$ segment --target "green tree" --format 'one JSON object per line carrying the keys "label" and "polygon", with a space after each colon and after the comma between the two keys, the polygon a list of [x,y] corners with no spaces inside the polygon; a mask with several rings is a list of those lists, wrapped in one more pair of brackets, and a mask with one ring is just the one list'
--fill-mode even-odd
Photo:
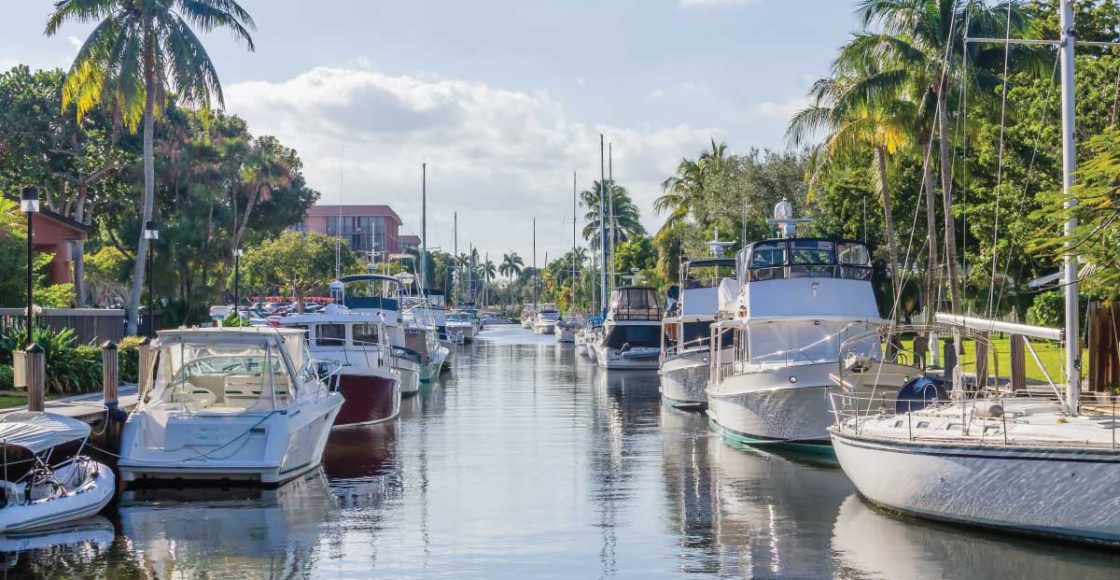
{"label": "green tree", "polygon": [[[336,238],[322,234],[312,233],[305,236],[295,232],[286,232],[275,239],[250,249],[242,259],[242,266],[249,284],[262,288],[277,287],[285,294],[291,294],[296,297],[298,310],[302,312],[304,299],[311,291],[325,289],[335,275]],[[359,259],[344,244],[341,248],[341,270],[352,271],[360,266]]]}
{"label": "green tree", "polygon": [[[155,198],[154,122],[170,98],[208,108],[213,97],[221,105],[223,100],[218,74],[203,45],[192,29],[192,25],[204,31],[226,27],[251,50],[255,48],[249,31],[255,27],[251,16],[233,0],[58,0],[46,26],[47,36],[56,35],[65,21],[97,24],[80,49],[68,74],[63,91],[63,108],[73,105],[79,120],[99,104],[110,109],[133,132],[143,123],[144,192],[140,223],[152,220]],[[142,259],[135,262],[128,313],[128,334],[136,334],[138,307],[145,274]],[[136,256],[145,256],[148,241],[139,234]]]}
{"label": "green tree", "polygon": [[517,277],[521,272],[524,266],[524,261],[515,251],[514,253],[504,254],[498,271],[501,275],[512,279]]}
{"label": "green tree", "polygon": [[[583,230],[583,237],[594,247],[599,248],[600,232],[605,228],[602,224],[606,223],[607,239],[611,239],[611,232],[613,228],[615,241],[621,242],[631,237],[644,235],[645,231],[640,222],[640,211],[630,198],[625,188],[612,182],[607,183],[607,187],[601,190],[599,182],[595,181],[591,188],[580,193],[581,204],[588,209],[584,217],[587,223]],[[604,215],[601,219],[599,203],[601,192],[605,190],[609,204],[604,204]],[[613,224],[609,223],[611,215],[611,206],[613,206]]]}

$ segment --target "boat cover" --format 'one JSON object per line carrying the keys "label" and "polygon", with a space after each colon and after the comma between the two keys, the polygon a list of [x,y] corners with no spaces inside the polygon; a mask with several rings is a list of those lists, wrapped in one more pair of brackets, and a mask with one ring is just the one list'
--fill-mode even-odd
{"label": "boat cover", "polygon": [[0,416],[0,444],[23,448],[32,452],[37,453],[74,441],[84,440],[91,434],[91,427],[82,421],[56,414],[40,412],[18,412]]}

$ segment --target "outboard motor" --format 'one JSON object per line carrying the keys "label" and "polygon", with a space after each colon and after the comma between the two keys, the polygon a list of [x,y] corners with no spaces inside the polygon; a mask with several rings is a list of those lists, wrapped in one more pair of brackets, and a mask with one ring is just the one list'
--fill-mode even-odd
{"label": "outboard motor", "polygon": [[905,384],[897,394],[896,405],[896,412],[903,413],[920,410],[934,403],[949,401],[950,398],[943,381],[926,376],[919,376]]}

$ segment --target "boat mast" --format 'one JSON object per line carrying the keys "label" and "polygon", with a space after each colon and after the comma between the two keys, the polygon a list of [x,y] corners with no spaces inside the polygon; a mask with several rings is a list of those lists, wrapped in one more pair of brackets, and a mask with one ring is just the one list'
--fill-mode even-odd
{"label": "boat mast", "polygon": [[613,290],[617,284],[617,277],[615,259],[615,255],[616,233],[617,227],[614,209],[614,197],[613,168],[613,143],[608,144],[608,175],[607,180],[609,184],[609,197],[608,201],[610,230],[609,249],[610,281],[610,289]]}
{"label": "boat mast", "polygon": [[600,315],[605,315],[605,311],[607,298],[607,252],[605,208],[606,193],[605,182],[604,139],[602,133],[600,137],[601,177],[600,181],[599,212],[598,217],[600,233],[600,278],[599,305]]}
{"label": "boat mast", "polygon": [[532,258],[533,270],[533,295],[534,315],[538,308],[538,281],[539,273],[537,269],[537,265],[536,258],[537,254],[536,247],[536,218],[533,218],[532,223],[532,250],[533,254]]}
{"label": "boat mast", "polygon": [[426,286],[427,250],[426,219],[426,161],[422,165],[422,240],[421,261],[418,278],[421,294],[424,294]]}
{"label": "boat mast", "polygon": [[577,261],[577,228],[576,224],[577,218],[577,176],[575,171],[573,171],[573,216],[572,231],[573,235],[572,250],[572,279],[571,308],[573,311],[576,307]]}
{"label": "boat mast", "polygon": [[458,306],[459,298],[459,290],[461,286],[460,268],[457,242],[458,238],[457,217],[457,211],[453,213],[453,258],[452,262],[454,266],[453,283],[455,290],[456,307]]}
{"label": "boat mast", "polygon": [[[1062,152],[1064,207],[1068,209],[1073,208],[1077,203],[1071,192],[1076,166],[1074,59],[1075,40],[1073,0],[1062,0],[1060,11],[1060,53],[1062,109]],[[1080,386],[1080,360],[1077,256],[1074,252],[1072,238],[1078,223],[1077,218],[1071,213],[1064,226],[1066,240],[1066,252],[1063,258],[1063,278],[1065,298],[1065,361],[1067,385],[1067,411],[1072,417],[1077,415]]]}

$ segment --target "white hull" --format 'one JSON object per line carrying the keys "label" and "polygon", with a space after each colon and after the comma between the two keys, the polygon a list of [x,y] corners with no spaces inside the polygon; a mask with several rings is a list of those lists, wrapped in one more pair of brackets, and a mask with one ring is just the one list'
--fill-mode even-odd
{"label": "white hull", "polygon": [[474,326],[470,324],[449,324],[447,327],[447,331],[449,335],[457,335],[461,338],[461,342],[471,342],[475,338],[476,330]]}
{"label": "white hull", "polygon": [[655,370],[659,369],[658,350],[650,347],[631,350],[623,353],[602,345],[593,345],[595,352],[594,358],[599,367],[614,370]]}
{"label": "white hull", "polygon": [[875,504],[917,516],[1080,541],[1120,544],[1120,497],[1116,494],[1115,483],[1120,480],[1120,452],[1113,450],[986,445],[898,441],[856,437],[833,429],[831,438],[839,462],[860,493]]}
{"label": "white hull", "polygon": [[555,334],[557,343],[576,343],[576,329],[572,328],[566,328],[557,326]]}
{"label": "white hull", "polygon": [[318,466],[331,428],[343,402],[341,394],[328,393],[297,407],[290,407],[284,412],[250,412],[226,415],[217,413],[182,413],[177,411],[139,410],[130,414],[122,433],[121,456],[118,466],[123,481],[154,480],[213,481],[240,480],[269,485],[278,485]]}
{"label": "white hull", "polygon": [[[828,444],[827,428],[834,423],[829,395],[832,388],[829,374],[837,371],[836,361],[762,369],[753,372],[728,376],[718,384],[708,388],[708,412],[712,419],[724,429],[743,439],[759,443],[780,442],[818,444]],[[797,382],[790,382],[792,376]]]}
{"label": "white hull", "polygon": [[[86,464],[88,469],[96,469],[96,475],[87,478],[76,471],[83,464],[72,462],[55,469],[55,477],[67,487],[67,495],[55,495],[47,499],[24,504],[15,503],[22,500],[25,484],[15,484],[13,490],[20,495],[20,499],[8,498],[9,504],[0,509],[0,533],[21,532],[40,529],[85,518],[96,514],[111,501],[115,493],[115,476],[109,467],[91,460]],[[84,483],[71,487],[70,480],[85,479]]]}
{"label": "white hull", "polygon": [[538,322],[533,324],[533,330],[535,334],[545,335],[548,334],[554,334],[556,329],[556,323],[552,322],[548,322],[542,323]]}
{"label": "white hull", "polygon": [[659,371],[661,379],[661,392],[663,399],[671,405],[680,408],[703,408],[707,402],[706,388],[710,372],[708,349],[703,349],[682,353],[665,359],[661,364]]}
{"label": "white hull", "polygon": [[404,396],[413,395],[419,392],[421,383],[421,372],[418,364],[411,361],[401,361],[398,359],[396,367],[400,374],[401,394]]}

